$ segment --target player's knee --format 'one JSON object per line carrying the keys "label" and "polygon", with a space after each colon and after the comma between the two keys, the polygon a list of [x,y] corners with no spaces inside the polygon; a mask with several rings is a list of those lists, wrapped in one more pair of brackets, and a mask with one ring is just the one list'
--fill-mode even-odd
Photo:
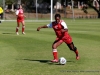
{"label": "player's knee", "polygon": [[56,49],[56,46],[54,45],[51,47],[54,49]]}
{"label": "player's knee", "polygon": [[75,51],[78,49],[75,47],[74,48],[70,48],[70,50]]}
{"label": "player's knee", "polygon": [[23,28],[25,28],[24,24],[22,27]]}
{"label": "player's knee", "polygon": [[19,27],[16,27],[16,29],[19,29]]}
{"label": "player's knee", "polygon": [[53,44],[52,47],[54,49],[58,48],[57,47],[56,44]]}
{"label": "player's knee", "polygon": [[76,48],[75,46],[73,51],[76,51],[77,50],[77,46]]}

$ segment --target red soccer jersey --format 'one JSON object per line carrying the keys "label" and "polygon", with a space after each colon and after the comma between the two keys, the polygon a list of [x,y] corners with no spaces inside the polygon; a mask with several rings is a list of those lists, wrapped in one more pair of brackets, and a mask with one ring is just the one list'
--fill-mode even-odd
{"label": "red soccer jersey", "polygon": [[[62,29],[66,29],[67,27],[64,21],[60,20],[59,24],[58,22],[57,24],[56,21],[52,22],[52,23],[47,25],[48,27],[52,27],[54,30],[56,34],[57,38],[58,39],[62,40],[68,44],[72,42],[72,39],[68,32],[62,32]],[[63,26],[63,24],[64,24],[64,25]]]}
{"label": "red soccer jersey", "polygon": [[64,29],[64,28],[61,24],[62,21],[58,22],[60,23],[52,22],[52,27],[54,30],[58,38],[60,38],[64,36],[67,32],[62,33],[62,29]]}
{"label": "red soccer jersey", "polygon": [[23,9],[20,9],[16,11],[17,18],[17,22],[21,22],[24,21],[24,16]]}

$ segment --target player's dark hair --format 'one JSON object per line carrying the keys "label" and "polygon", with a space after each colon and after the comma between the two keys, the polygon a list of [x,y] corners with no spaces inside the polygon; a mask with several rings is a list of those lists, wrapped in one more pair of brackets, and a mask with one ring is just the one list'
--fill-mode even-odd
{"label": "player's dark hair", "polygon": [[20,9],[20,5],[22,4],[17,4],[17,9]]}
{"label": "player's dark hair", "polygon": [[61,18],[61,15],[59,14],[55,14],[55,19],[57,17]]}

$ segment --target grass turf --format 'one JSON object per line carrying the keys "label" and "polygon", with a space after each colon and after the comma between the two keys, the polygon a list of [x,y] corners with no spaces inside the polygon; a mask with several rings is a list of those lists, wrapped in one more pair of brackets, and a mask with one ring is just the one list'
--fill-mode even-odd
{"label": "grass turf", "polygon": [[50,23],[48,22],[26,22],[26,30],[25,28],[26,35],[22,35],[21,32],[21,25],[20,27],[18,36],[15,34],[16,22],[5,22],[5,21],[0,24],[0,75],[99,75],[100,73],[100,52],[99,48],[100,42],[100,24],[99,19],[76,19],[75,21],[68,19],[64,19],[68,26],[70,35],[72,36],[74,44],[78,48],[80,56],[80,60],[76,61],[74,52],[70,51],[64,42],[59,48],[58,46],[58,51],[59,57],[65,57],[67,60],[67,64],[65,65],[60,65],[57,63],[52,63],[48,61],[52,59],[53,59],[51,47],[52,44],[55,39],[55,35],[52,29],[41,29],[38,33],[36,30],[37,27],[46,24]]}

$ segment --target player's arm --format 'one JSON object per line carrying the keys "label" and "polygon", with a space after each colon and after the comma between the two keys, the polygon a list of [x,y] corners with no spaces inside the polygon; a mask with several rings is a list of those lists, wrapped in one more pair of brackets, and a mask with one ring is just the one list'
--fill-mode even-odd
{"label": "player's arm", "polygon": [[24,18],[26,18],[26,15],[23,13]]}
{"label": "player's arm", "polygon": [[41,28],[48,28],[48,26],[46,25],[42,26],[41,26],[37,28],[37,31],[40,31]]}
{"label": "player's arm", "polygon": [[37,30],[38,31],[42,28],[52,28],[52,23],[42,26],[38,27]]}
{"label": "player's arm", "polygon": [[62,22],[61,24],[64,28],[63,27],[62,32],[67,32],[68,30],[68,28],[65,22]]}
{"label": "player's arm", "polygon": [[25,14],[24,17],[26,18]]}
{"label": "player's arm", "polygon": [[15,14],[16,14],[17,17],[19,13],[19,10],[16,10]]}

